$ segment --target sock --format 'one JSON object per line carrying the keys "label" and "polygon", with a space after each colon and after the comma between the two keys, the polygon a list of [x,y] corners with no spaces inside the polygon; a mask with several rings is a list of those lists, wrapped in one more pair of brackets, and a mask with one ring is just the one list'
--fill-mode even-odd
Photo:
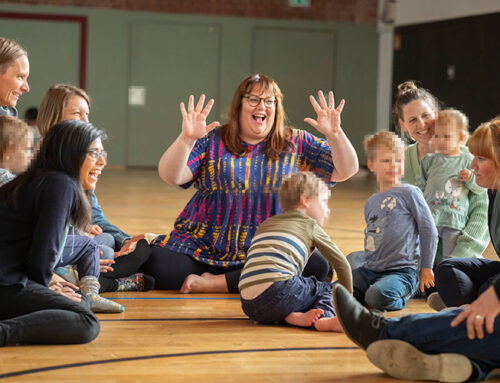
{"label": "sock", "polygon": [[155,281],[153,277],[141,273],[137,273],[127,277],[116,279],[118,286],[117,291],[146,291],[150,290],[154,287]]}

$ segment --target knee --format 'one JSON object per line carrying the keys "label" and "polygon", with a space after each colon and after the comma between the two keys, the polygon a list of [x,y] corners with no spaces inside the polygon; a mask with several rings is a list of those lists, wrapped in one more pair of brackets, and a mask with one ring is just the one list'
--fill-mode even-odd
{"label": "knee", "polygon": [[366,291],[364,299],[366,303],[369,307],[373,309],[384,310],[392,310],[399,309],[404,307],[398,307],[402,297],[397,297],[393,295],[390,291],[381,289],[377,286],[372,286]]}
{"label": "knee", "polygon": [[95,339],[99,335],[100,331],[100,324],[98,319],[91,313],[87,314],[89,315],[85,315],[84,319],[82,320],[82,324],[81,329],[78,333],[77,339],[75,339],[75,343],[80,344],[89,343]]}

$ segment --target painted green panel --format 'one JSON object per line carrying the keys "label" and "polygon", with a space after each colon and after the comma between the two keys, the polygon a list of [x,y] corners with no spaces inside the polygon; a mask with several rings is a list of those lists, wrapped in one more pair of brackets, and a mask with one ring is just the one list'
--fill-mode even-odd
{"label": "painted green panel", "polygon": [[[136,22],[131,27],[131,54],[130,85],[144,87],[145,91],[145,105],[129,105],[129,118],[127,164],[133,166],[156,166],[161,155],[180,133],[182,120],[179,105],[180,101],[187,103],[189,95],[194,94],[197,100],[201,93],[205,93],[208,98],[218,98],[219,39],[219,27],[212,25]],[[219,113],[213,110],[210,120]]]}
{"label": "painted green panel", "polygon": [[321,89],[325,92],[335,89],[335,32],[331,30],[294,29],[257,27],[253,33],[254,40],[252,48],[253,66],[253,71],[268,75],[276,81],[284,95],[284,105],[291,125],[298,128],[305,128],[315,134],[322,135],[311,126],[303,122],[305,117],[317,118],[309,100],[309,95],[317,96],[317,91]]}
{"label": "painted green panel", "polygon": [[0,36],[14,40],[23,46],[28,52],[30,64],[30,74],[28,81],[31,91],[20,98],[17,105],[20,117],[24,117],[24,111],[31,106],[39,106],[41,99],[48,88],[54,83],[66,83],[78,85],[79,74],[79,24],[72,22],[48,21],[39,21],[19,19],[0,19]]}

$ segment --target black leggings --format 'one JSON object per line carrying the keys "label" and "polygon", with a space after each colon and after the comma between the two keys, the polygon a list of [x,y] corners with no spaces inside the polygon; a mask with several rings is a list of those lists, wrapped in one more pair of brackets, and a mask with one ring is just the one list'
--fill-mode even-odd
{"label": "black leggings", "polygon": [[130,276],[138,272],[141,267],[149,258],[152,252],[151,248],[145,239],[139,240],[135,250],[129,254],[119,257],[115,259],[115,264],[112,265],[114,271],[109,271],[105,273],[101,273],[99,277],[100,286],[100,293],[105,292],[116,291],[118,287],[118,283],[116,279]]}
{"label": "black leggings", "polygon": [[88,301],[82,298],[81,302],[77,303],[62,295],[55,292],[44,286],[29,280],[24,288],[22,285],[6,286],[0,286],[0,300],[2,307],[0,314],[0,346],[10,346],[18,344],[74,344],[87,343],[96,338],[100,330],[99,321],[90,310]]}
{"label": "black leggings", "polygon": [[[168,290],[179,290],[181,287],[186,277],[190,274],[200,275],[205,272],[209,272],[213,274],[224,274],[226,279],[227,288],[230,293],[238,293],[238,286],[242,265],[230,268],[215,267],[198,261],[190,256],[178,253],[165,248],[152,246],[152,252],[151,256],[142,268],[142,272],[153,276],[156,280],[155,289]],[[323,281],[327,277],[329,269],[329,265],[325,258],[316,249],[311,255],[302,274],[304,277],[315,276],[319,281]]]}

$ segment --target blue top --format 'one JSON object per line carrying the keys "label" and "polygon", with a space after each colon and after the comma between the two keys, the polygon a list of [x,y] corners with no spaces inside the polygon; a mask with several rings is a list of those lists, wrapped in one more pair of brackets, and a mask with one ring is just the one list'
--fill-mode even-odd
{"label": "blue top", "polygon": [[0,116],[4,116],[6,115],[16,117],[18,116],[18,112],[16,108],[11,107],[7,106],[0,106]]}
{"label": "blue top", "polygon": [[38,176],[29,184],[25,185],[20,191],[19,198],[20,203],[18,207],[6,206],[4,202],[0,200],[0,285],[7,286],[18,284],[25,286],[29,279],[43,285],[48,286],[53,273],[53,269],[59,250],[62,246],[63,234],[68,223],[77,194],[77,186],[71,178],[62,172],[49,172]]}
{"label": "blue top", "polygon": [[334,167],[329,146],[326,140],[320,139],[305,131],[294,129],[292,139],[295,149],[276,159],[269,159],[264,152],[265,140],[253,146],[245,143],[249,150],[248,155],[243,157],[235,156],[227,151],[220,135],[220,129],[216,128],[204,137],[197,141],[188,159],[188,165],[193,175],[193,180],[182,186],[186,188],[193,184],[197,191],[175,222],[175,229],[168,235],[159,236],[153,241],[154,245],[165,247],[175,252],[188,255],[204,263],[221,267],[239,266],[243,264],[252,238],[258,226],[269,217],[279,213],[278,189],[285,177],[302,170],[309,170],[315,173],[330,185],[335,185],[330,180]]}
{"label": "blue top", "polygon": [[92,216],[93,224],[97,225],[101,228],[103,232],[108,233],[112,235],[115,241],[115,249],[121,249],[124,241],[130,238],[130,235],[124,232],[114,225],[109,222],[106,218],[98,202],[98,200],[95,194],[95,189],[91,193]]}
{"label": "blue top", "polygon": [[416,186],[406,184],[395,187],[388,191],[374,194],[366,201],[364,210],[366,223],[365,236],[365,251],[366,267],[372,271],[380,272],[408,267],[418,269],[419,258],[421,268],[432,268],[438,240],[437,230],[428,207],[420,190]]}

